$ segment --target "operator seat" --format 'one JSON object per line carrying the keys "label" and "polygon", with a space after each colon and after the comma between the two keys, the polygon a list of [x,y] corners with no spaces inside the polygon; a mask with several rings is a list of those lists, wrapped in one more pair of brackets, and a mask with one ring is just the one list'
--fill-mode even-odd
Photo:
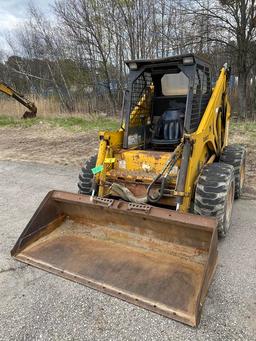
{"label": "operator seat", "polygon": [[179,103],[170,103],[168,108],[160,117],[157,122],[153,133],[152,144],[156,146],[162,146],[177,145],[180,141],[182,137],[183,133],[184,120],[185,112],[185,107]]}

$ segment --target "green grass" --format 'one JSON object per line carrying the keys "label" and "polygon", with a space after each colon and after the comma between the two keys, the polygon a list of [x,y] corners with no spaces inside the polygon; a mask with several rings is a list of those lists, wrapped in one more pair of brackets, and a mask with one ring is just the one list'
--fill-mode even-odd
{"label": "green grass", "polygon": [[255,138],[256,136],[256,122],[232,122],[231,120],[231,132],[234,136],[236,133],[244,135],[250,138]]}
{"label": "green grass", "polygon": [[233,129],[237,129],[245,131],[252,131],[250,132],[256,131],[256,122],[249,121],[245,122],[239,122],[239,121],[237,122],[231,121],[231,128]]}
{"label": "green grass", "polygon": [[[25,120],[13,117],[7,116],[0,116],[0,127],[6,127],[27,128],[33,126],[39,125],[43,123],[47,124],[52,127],[60,127],[72,131],[76,132],[80,131],[101,130],[114,130],[119,129],[120,125],[119,121],[115,118],[108,118],[96,116],[92,118],[85,118],[77,116],[65,117],[57,116],[59,117],[43,118],[39,117]],[[231,121],[231,135],[239,134],[243,134],[251,138],[256,138],[256,122],[237,122]]]}
{"label": "green grass", "polygon": [[117,119],[113,119],[101,117],[97,117],[90,119],[85,119],[81,117],[62,117],[42,118],[36,117],[38,118],[28,119],[25,120],[12,117],[4,116],[0,116],[0,127],[11,127],[26,128],[44,123],[48,124],[53,127],[61,127],[68,130],[75,131],[86,131],[95,129],[96,130],[115,130],[119,128],[120,124]]}
{"label": "green grass", "polygon": [[28,127],[33,125],[40,122],[39,121],[38,119],[25,120],[17,119],[13,117],[5,116],[0,116],[0,127],[6,127],[4,126],[13,127]]}

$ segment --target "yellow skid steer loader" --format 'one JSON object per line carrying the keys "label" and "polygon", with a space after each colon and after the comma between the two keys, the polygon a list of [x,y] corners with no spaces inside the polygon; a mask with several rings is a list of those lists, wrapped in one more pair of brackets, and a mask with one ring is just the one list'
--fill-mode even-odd
{"label": "yellow skid steer loader", "polygon": [[97,155],[86,162],[79,175],[79,194],[54,191],[48,193],[15,245],[11,253],[16,259],[109,294],[155,312],[193,326],[198,324],[204,300],[216,266],[218,235],[224,237],[229,229],[233,202],[241,193],[244,181],[245,149],[238,145],[228,145],[228,135],[230,116],[230,106],[228,98],[228,84],[229,70],[225,64],[213,89],[211,67],[207,61],[194,55],[188,55],[151,60],[136,60],[127,62],[129,69],[128,88],[125,92],[121,128],[117,131],[99,131],[99,150]]}

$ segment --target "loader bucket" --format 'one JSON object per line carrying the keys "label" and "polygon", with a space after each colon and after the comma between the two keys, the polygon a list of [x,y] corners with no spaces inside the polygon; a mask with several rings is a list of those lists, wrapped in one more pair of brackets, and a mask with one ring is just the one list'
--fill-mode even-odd
{"label": "loader bucket", "polygon": [[193,326],[197,325],[200,319],[201,308],[214,272],[217,258],[217,239],[216,220],[209,218],[175,212],[166,209],[102,198],[95,198],[92,202],[88,196],[56,191],[51,191],[45,198],[21,235],[11,253],[16,259],[98,290],[163,315]]}

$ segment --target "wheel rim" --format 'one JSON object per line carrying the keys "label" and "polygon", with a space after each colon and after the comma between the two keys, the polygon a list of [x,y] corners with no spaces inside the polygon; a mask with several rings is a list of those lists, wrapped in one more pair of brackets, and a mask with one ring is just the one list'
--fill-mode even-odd
{"label": "wheel rim", "polygon": [[234,198],[234,190],[235,190],[234,186],[234,182],[233,181],[228,192],[227,196],[226,205],[225,222],[225,232],[227,232],[230,226],[230,222],[232,213],[232,210]]}

